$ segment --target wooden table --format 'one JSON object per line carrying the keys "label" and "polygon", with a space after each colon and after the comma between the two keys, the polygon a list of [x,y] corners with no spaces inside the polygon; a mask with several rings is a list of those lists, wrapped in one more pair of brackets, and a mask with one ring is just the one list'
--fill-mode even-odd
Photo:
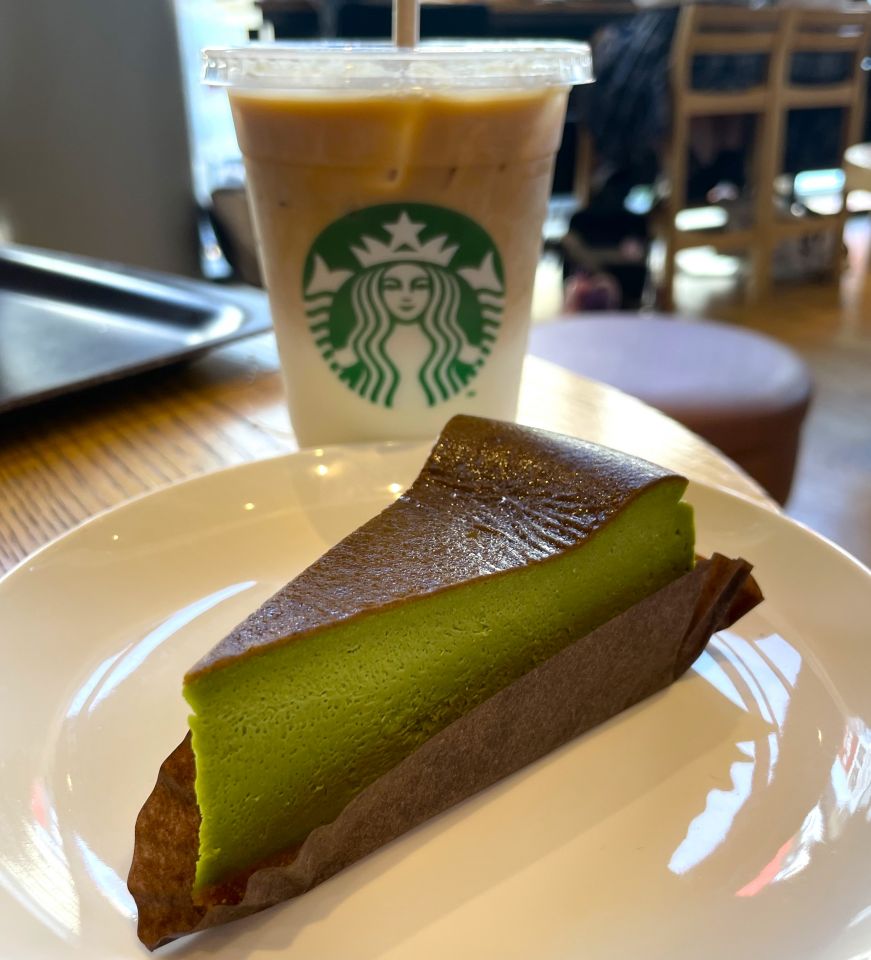
{"label": "wooden table", "polygon": [[[225,348],[187,366],[140,377],[5,417],[0,423],[0,572],[11,569],[35,550],[99,512],[172,483],[230,465],[297,450],[284,405],[274,341],[271,333]],[[581,378],[545,361],[528,356],[524,370],[518,419],[523,423],[578,435],[644,456],[702,481],[723,486],[775,507],[754,481],[709,445],[672,420],[612,388]]]}

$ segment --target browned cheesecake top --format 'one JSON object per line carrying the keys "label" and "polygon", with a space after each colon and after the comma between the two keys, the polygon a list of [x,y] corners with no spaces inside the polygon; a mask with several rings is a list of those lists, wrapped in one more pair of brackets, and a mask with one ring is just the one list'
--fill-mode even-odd
{"label": "browned cheesecake top", "polygon": [[191,669],[188,679],[296,635],[321,630],[348,617],[547,558],[582,543],[643,490],[676,475],[650,463],[588,442],[512,424],[459,415],[448,422],[414,484],[390,506],[339,543],[250,615]]}

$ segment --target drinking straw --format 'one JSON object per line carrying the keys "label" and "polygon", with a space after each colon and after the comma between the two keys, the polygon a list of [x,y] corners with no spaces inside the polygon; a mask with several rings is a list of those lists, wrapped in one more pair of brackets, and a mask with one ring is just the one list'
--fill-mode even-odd
{"label": "drinking straw", "polygon": [[393,42],[395,46],[412,48],[418,44],[420,36],[419,23],[419,0],[393,0]]}

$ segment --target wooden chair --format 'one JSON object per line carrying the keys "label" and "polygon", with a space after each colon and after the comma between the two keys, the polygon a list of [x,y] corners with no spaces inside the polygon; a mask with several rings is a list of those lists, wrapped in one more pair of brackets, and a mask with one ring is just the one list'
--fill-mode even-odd
{"label": "wooden chair", "polygon": [[[770,266],[770,247],[757,227],[768,220],[773,197],[771,105],[775,87],[782,75],[785,18],[782,11],[773,9],[752,10],[731,6],[688,5],[681,8],[678,25],[671,52],[670,73],[672,92],[672,130],[664,161],[665,172],[670,182],[669,194],[662,208],[662,217],[658,231],[665,244],[665,259],[661,288],[661,299],[665,307],[671,306],[676,254],[681,248],[712,246],[721,252],[746,252],[750,254],[752,291],[763,289]],[[752,167],[748,181],[753,199],[753,226],[738,229],[681,231],[677,229],[676,216],[686,206],[690,126],[694,118],[742,115],[754,116],[756,126],[752,155]],[[713,55],[731,57],[755,53],[765,58],[764,75],[758,85],[738,90],[708,91],[695,89],[693,85],[693,67],[696,57]]]}
{"label": "wooden chair", "polygon": [[[785,13],[784,39],[775,56],[776,82],[771,85],[771,135],[767,145],[770,153],[765,162],[771,182],[782,170],[787,119],[790,111],[814,108],[840,108],[842,112],[842,157],[848,147],[861,139],[864,124],[866,100],[866,77],[860,66],[871,41],[871,15],[868,11],[793,9]],[[767,209],[763,226],[763,259],[768,265],[778,244],[791,237],[825,233],[833,233],[833,269],[837,267],[841,241],[847,215],[846,190],[842,193],[840,209],[837,213],[796,218],[776,211],[773,205]],[[793,58],[798,52],[819,53],[835,52],[848,55],[850,67],[846,81],[834,84],[818,85],[796,84],[792,79]]]}

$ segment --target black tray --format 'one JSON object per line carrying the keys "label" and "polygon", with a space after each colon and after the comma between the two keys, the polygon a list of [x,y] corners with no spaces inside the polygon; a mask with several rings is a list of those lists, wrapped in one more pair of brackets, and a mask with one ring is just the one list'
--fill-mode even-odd
{"label": "black tray", "polygon": [[265,296],[259,291],[245,291],[78,257],[69,257],[18,246],[0,247],[0,413],[77,390],[193,357],[210,349],[272,328]]}

